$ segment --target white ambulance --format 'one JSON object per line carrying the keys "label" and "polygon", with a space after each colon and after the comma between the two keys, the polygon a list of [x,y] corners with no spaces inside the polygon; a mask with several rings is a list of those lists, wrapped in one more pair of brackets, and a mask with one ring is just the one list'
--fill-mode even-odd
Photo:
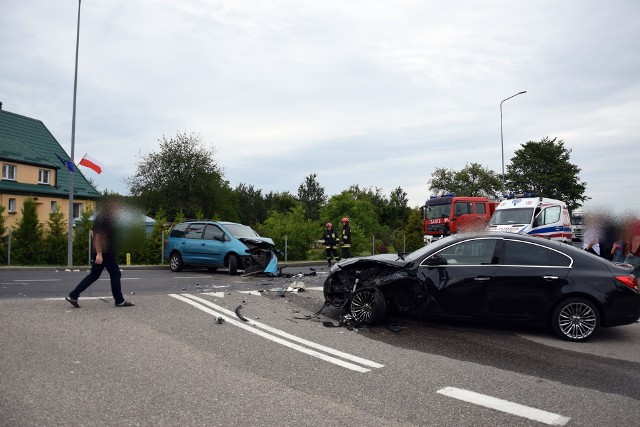
{"label": "white ambulance", "polygon": [[558,200],[540,197],[515,197],[501,201],[491,219],[489,225],[490,231],[507,232],[532,235],[568,243],[572,241],[572,232],[569,212],[565,203]]}

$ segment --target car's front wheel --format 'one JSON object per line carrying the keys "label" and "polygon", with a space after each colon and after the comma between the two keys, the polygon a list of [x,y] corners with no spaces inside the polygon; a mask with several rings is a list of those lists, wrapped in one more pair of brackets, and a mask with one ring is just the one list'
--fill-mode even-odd
{"label": "car's front wheel", "polygon": [[350,303],[350,313],[354,321],[358,323],[373,324],[379,323],[384,317],[386,310],[386,305],[384,296],[380,290],[369,287],[360,289],[353,293]]}
{"label": "car's front wheel", "polygon": [[232,275],[236,275],[238,270],[238,258],[236,255],[232,254],[229,257],[228,264],[229,274]]}
{"label": "car's front wheel", "polygon": [[566,340],[577,342],[585,341],[591,337],[600,324],[600,315],[598,310],[593,303],[583,298],[569,298],[559,303],[552,316],[552,327],[556,335]]}
{"label": "car's front wheel", "polygon": [[182,270],[183,266],[183,262],[181,257],[179,253],[175,252],[171,254],[170,259],[170,269],[175,272],[178,272]]}

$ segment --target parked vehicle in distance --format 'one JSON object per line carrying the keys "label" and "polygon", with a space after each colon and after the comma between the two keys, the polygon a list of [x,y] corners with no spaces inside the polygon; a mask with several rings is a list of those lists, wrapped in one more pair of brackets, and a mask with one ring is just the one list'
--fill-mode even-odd
{"label": "parked vehicle in distance", "polygon": [[163,255],[164,259],[169,261],[169,266],[173,272],[181,271],[184,266],[199,266],[215,269],[222,267],[227,267],[231,275],[237,274],[238,270],[243,270],[245,274],[264,273],[270,275],[278,275],[276,249],[272,239],[259,236],[257,232],[248,226],[230,222],[203,220],[195,220],[180,223],[172,227],[167,238]]}
{"label": "parked vehicle in distance", "polygon": [[433,196],[426,202],[423,208],[423,227],[424,243],[427,244],[439,239],[458,232],[473,231],[479,231],[487,226],[498,203],[490,201],[484,197],[477,197],[457,196],[452,193],[450,194],[445,194],[439,197]]}
{"label": "parked vehicle in distance", "polygon": [[583,233],[582,229],[584,213],[582,209],[578,208],[571,212],[570,218],[572,233],[572,241],[577,241],[579,242],[583,240]]}
{"label": "parked vehicle in distance", "polygon": [[609,327],[634,323],[640,316],[640,294],[630,266],[618,265],[569,245],[530,236],[508,233],[489,233],[485,234],[459,234],[440,240],[404,256],[387,254],[343,260],[332,267],[324,285],[325,304],[345,309],[355,322],[371,324],[381,322],[388,312],[403,313],[434,318],[445,318],[519,325],[550,326],[559,337],[572,341],[584,341],[590,338],[599,327]]}
{"label": "parked vehicle in distance", "polygon": [[566,204],[562,201],[525,194],[524,196],[514,196],[500,202],[495,211],[489,223],[489,231],[494,232],[507,232],[525,234],[568,243],[572,241],[572,235],[570,217]]}

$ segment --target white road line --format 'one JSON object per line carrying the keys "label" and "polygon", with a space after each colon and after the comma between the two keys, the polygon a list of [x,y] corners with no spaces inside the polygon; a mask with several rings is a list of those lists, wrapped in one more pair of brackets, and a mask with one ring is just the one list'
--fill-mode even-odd
{"label": "white road line", "polygon": [[258,291],[237,291],[240,293],[251,295],[257,296],[261,296],[262,294],[262,292]]}
{"label": "white road line", "polygon": [[[269,332],[283,337],[292,341],[298,342],[302,344],[350,361],[374,368],[382,368],[384,365],[356,356],[333,349],[322,345],[293,335],[243,316],[243,317],[247,318],[247,322],[243,322],[243,324],[248,324],[265,330]],[[236,313],[221,306],[215,304],[209,301],[190,294],[182,294],[183,296],[199,302],[235,318]]]}
{"label": "white road line", "polygon": [[562,426],[568,423],[572,419],[560,415],[508,401],[462,389],[451,387],[446,387],[436,392],[444,395],[470,403],[493,409],[539,422],[550,425]]}
{"label": "white road line", "polygon": [[13,282],[46,282],[61,281],[61,279],[31,279],[23,280],[15,279],[17,280],[13,280]]}
{"label": "white road line", "polygon": [[175,276],[172,278],[177,279],[186,279],[203,278],[209,278],[214,277],[210,275],[208,276],[192,275],[194,276]]}
{"label": "white road line", "polygon": [[[285,340],[276,336],[267,333],[258,329],[247,322],[237,320],[232,317],[225,318],[227,323],[237,326],[250,332],[293,349],[339,366],[362,373],[371,371],[370,369],[342,360],[333,357]],[[231,313],[236,314],[225,309],[221,310],[217,312],[209,308],[197,301],[198,300],[206,301],[188,294],[182,295],[170,294],[170,296],[187,303],[213,316],[218,317],[222,315],[220,312]],[[195,298],[190,300],[188,297]],[[216,306],[212,304],[206,304],[210,305]]]}

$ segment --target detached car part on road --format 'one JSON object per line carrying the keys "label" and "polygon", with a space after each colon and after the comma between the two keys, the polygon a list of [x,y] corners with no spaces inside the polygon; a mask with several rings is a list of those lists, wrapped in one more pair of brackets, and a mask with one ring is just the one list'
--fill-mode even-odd
{"label": "detached car part on road", "polygon": [[169,263],[171,270],[175,272],[181,271],[185,266],[200,266],[214,269],[227,267],[231,275],[237,274],[239,270],[243,270],[245,274],[253,274],[262,273],[276,277],[279,273],[277,262],[277,250],[272,239],[261,236],[249,226],[230,222],[201,220],[197,221],[187,221],[176,225],[170,229],[163,256]]}
{"label": "detached car part on road", "polygon": [[635,323],[640,316],[640,297],[636,280],[628,266],[615,264],[569,245],[540,238],[506,233],[491,233],[478,235],[457,235],[446,238],[406,255],[378,255],[341,261],[332,268],[324,286],[326,304],[345,309],[356,322],[370,324],[379,323],[389,311],[435,318],[439,317],[523,325],[550,326],[559,337],[572,341],[585,341],[599,328]]}

